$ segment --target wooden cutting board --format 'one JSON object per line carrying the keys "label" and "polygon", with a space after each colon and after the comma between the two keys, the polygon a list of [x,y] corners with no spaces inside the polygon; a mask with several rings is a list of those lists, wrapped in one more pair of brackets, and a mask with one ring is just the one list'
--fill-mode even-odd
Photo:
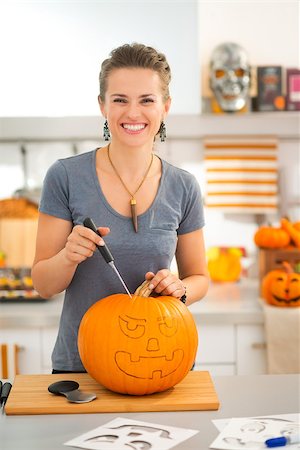
{"label": "wooden cutting board", "polygon": [[[190,410],[218,410],[219,402],[209,371],[192,371],[176,386],[164,392],[142,396],[133,396],[114,393],[108,390],[98,383],[87,374],[65,374],[43,375],[17,375],[15,379],[5,407],[6,415],[57,414],[121,412],[179,411]],[[57,396],[48,392],[48,386],[54,382],[67,379],[78,381],[81,391],[94,392],[98,398],[88,403],[77,404],[68,402],[64,396]]]}

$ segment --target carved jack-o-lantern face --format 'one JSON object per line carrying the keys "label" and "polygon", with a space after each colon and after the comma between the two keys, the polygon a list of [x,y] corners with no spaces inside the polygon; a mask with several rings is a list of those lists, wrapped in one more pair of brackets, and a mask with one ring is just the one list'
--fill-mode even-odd
{"label": "carved jack-o-lantern face", "polygon": [[79,330],[78,343],[79,352],[84,366],[89,374],[106,387],[114,391],[129,394],[141,395],[166,390],[181,381],[191,368],[196,355],[197,345],[197,330],[192,316],[186,306],[176,299],[171,297],[147,298],[135,296],[132,300],[126,294],[116,294],[99,301],[88,310],[82,319]]}
{"label": "carved jack-o-lantern face", "polygon": [[286,266],[286,272],[279,270],[275,270],[268,273],[264,278],[262,284],[262,295],[265,300],[270,304],[275,306],[284,307],[295,307],[300,306],[300,274],[293,272],[290,267]]}
{"label": "carved jack-o-lantern face", "polygon": [[178,319],[175,317],[158,317],[142,319],[126,316],[119,316],[120,331],[129,339],[134,341],[128,344],[126,337],[123,341],[125,346],[131,345],[131,352],[124,350],[118,350],[115,354],[115,362],[119,369],[126,374],[135,378],[148,379],[161,378],[166,377],[176,371],[182,363],[184,355],[184,351],[176,337],[178,330]]}

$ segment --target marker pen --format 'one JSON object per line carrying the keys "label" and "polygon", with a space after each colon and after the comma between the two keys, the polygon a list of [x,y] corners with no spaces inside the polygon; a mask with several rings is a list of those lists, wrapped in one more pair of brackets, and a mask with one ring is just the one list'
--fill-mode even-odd
{"label": "marker pen", "polygon": [[266,447],[270,448],[281,447],[291,444],[293,444],[300,443],[300,433],[298,433],[298,434],[287,437],[283,436],[267,439],[265,442]]}

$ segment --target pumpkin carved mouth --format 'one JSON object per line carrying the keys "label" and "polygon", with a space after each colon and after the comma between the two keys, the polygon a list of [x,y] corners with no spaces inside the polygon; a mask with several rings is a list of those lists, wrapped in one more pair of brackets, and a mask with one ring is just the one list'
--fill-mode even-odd
{"label": "pumpkin carved mouth", "polygon": [[292,302],[296,302],[300,300],[300,296],[293,298],[288,299],[284,299],[273,294],[273,296],[276,301],[281,302],[287,304],[291,303]]}
{"label": "pumpkin carved mouth", "polygon": [[184,353],[182,349],[177,349],[170,356],[141,356],[137,359],[133,360],[131,353],[123,351],[116,352],[115,357],[115,361],[119,369],[124,373],[135,378],[148,379],[152,379],[155,377],[164,378],[176,371],[181,364],[184,356]]}

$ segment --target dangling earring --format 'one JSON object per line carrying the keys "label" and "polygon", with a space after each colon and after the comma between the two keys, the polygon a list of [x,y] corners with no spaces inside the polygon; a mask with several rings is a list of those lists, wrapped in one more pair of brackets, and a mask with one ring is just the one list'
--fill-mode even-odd
{"label": "dangling earring", "polygon": [[162,122],[160,126],[159,133],[161,142],[164,142],[166,139],[166,126],[164,122]]}
{"label": "dangling earring", "polygon": [[107,120],[106,119],[103,127],[103,137],[105,141],[109,141],[111,137],[110,135],[110,131],[109,129]]}

